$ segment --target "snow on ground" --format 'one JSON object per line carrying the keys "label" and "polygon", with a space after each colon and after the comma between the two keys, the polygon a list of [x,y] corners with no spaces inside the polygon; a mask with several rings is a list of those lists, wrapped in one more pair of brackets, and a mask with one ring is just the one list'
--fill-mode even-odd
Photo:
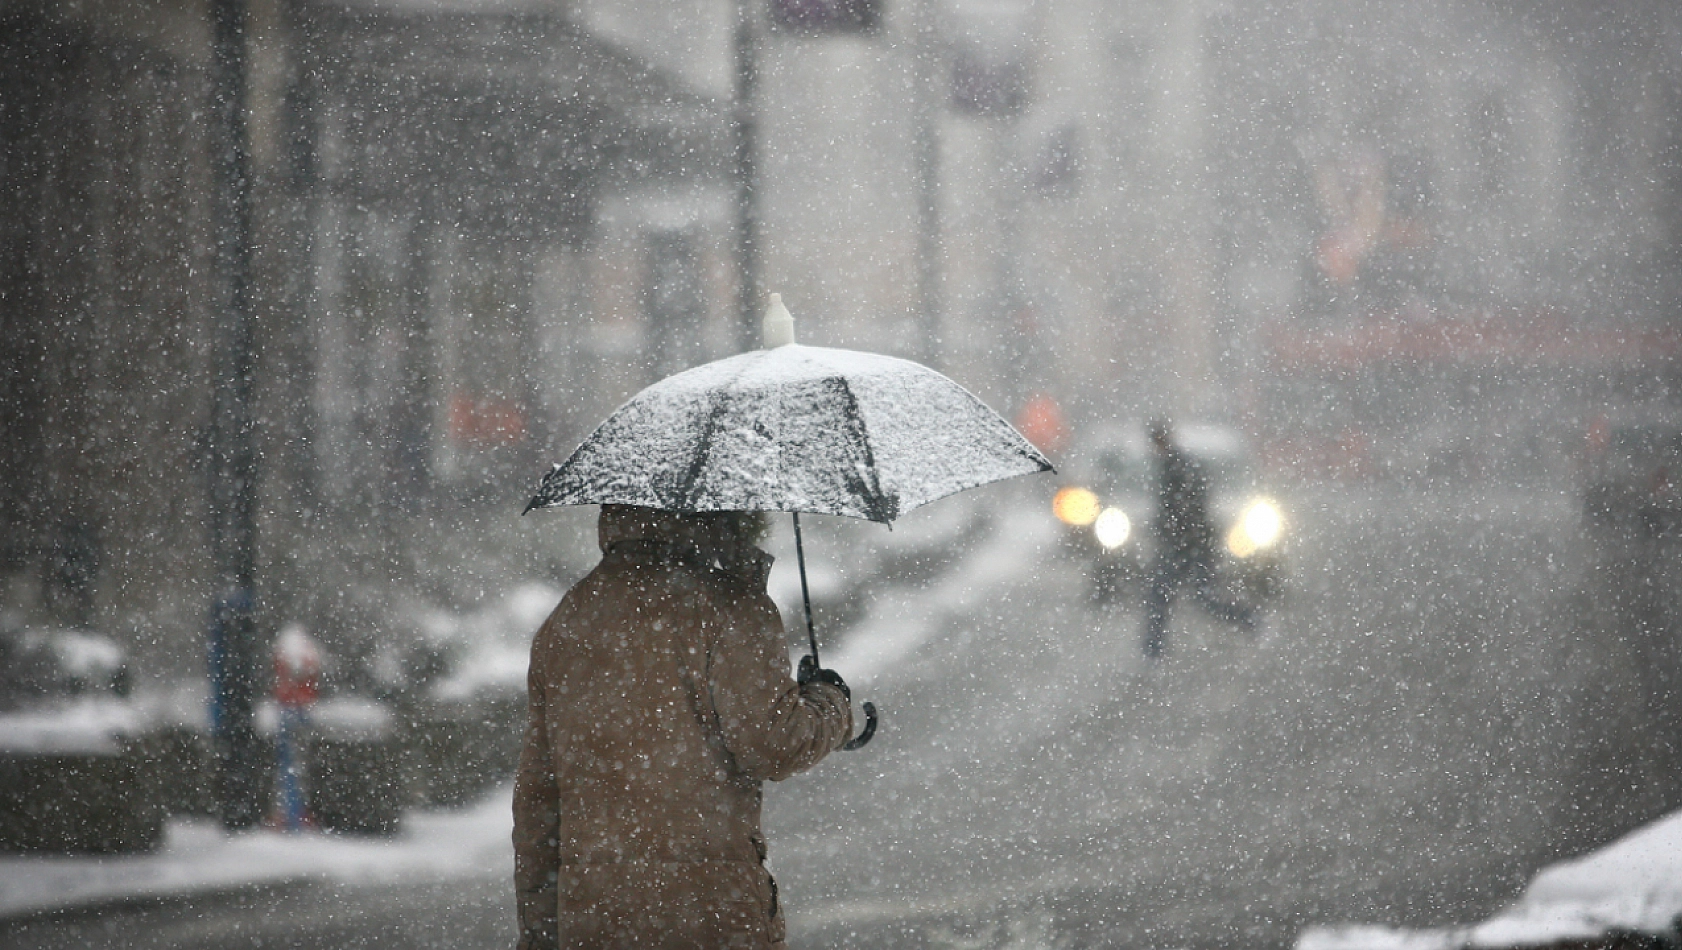
{"label": "snow on ground", "polygon": [[432,606],[413,606],[413,622],[428,643],[451,654],[448,672],[429,687],[430,699],[448,701],[469,701],[479,696],[504,694],[511,690],[523,694],[532,637],[562,597],[563,590],[545,583],[529,582],[520,584],[475,612],[459,613]]}
{"label": "snow on ground", "polygon": [[289,834],[266,830],[228,834],[212,821],[171,821],[164,846],[152,854],[107,856],[0,856],[0,919],[124,900],[168,898],[303,880],[364,884],[403,881],[430,881],[513,874],[511,788],[504,788],[466,809],[413,811],[404,815],[404,832],[392,838],[366,838],[307,833]]}
{"label": "snow on ground", "polygon": [[1589,937],[1616,930],[1658,934],[1673,930],[1682,912],[1682,815],[1681,811],[1638,830],[1590,855],[1549,866],[1536,876],[1516,904],[1482,923],[1465,927],[1412,931],[1365,925],[1309,927],[1299,938],[1295,950],[1442,950],[1530,946]]}
{"label": "snow on ground", "polygon": [[[510,791],[505,788],[473,807],[457,811],[418,811],[405,814],[405,833],[391,840],[266,832],[226,835],[211,822],[172,822],[165,846],[154,854],[100,858],[54,856],[0,857],[0,918],[126,899],[160,898],[301,879],[348,883],[505,877],[512,869]],[[1599,934],[1614,929],[1664,933],[1682,910],[1682,813],[1674,814],[1591,854],[1543,869],[1515,904],[1481,924],[1419,931],[1351,924],[1310,927],[1299,936],[1295,950],[1465,950],[1532,945]],[[998,523],[975,544],[957,553],[953,569],[926,585],[885,585],[874,592],[869,614],[826,659],[856,683],[881,682],[906,673],[906,663],[959,606],[990,595],[1000,579],[1018,571],[1025,551],[1038,550],[1055,539],[1044,513],[1002,505]],[[526,604],[507,605],[522,629],[551,604],[556,592],[532,590]]]}
{"label": "snow on ground", "polygon": [[[505,788],[466,810],[412,811],[404,815],[404,832],[392,840],[261,831],[227,835],[211,820],[172,820],[163,846],[153,854],[116,856],[0,855],[0,919],[124,900],[168,898],[299,880],[357,883],[511,875],[511,790]],[[940,629],[940,620],[958,606],[985,596],[989,586],[1015,570],[1023,543],[1042,543],[1046,520],[1017,513],[1000,516],[1005,523],[987,533],[985,541],[960,553],[954,568],[927,588],[884,586],[868,620],[852,632],[836,661],[852,680],[866,682],[878,678]],[[434,617],[437,635],[495,647],[514,642],[513,630],[527,639],[558,598],[560,592],[534,584],[471,618]],[[482,687],[481,679],[512,679],[515,664],[476,654],[461,664],[475,671],[463,685]],[[196,712],[203,700],[197,696],[173,698],[184,712]],[[940,524],[925,529],[942,538],[952,526]],[[523,681],[525,649],[521,646],[518,673]]]}
{"label": "snow on ground", "polygon": [[973,547],[961,553],[961,562],[928,587],[883,588],[875,592],[867,618],[849,632],[846,640],[824,659],[855,685],[872,685],[915,652],[932,636],[943,630],[944,619],[972,608],[994,594],[997,584],[1020,574],[1024,550],[1034,550],[1055,540],[1055,524],[1038,509],[1016,506],[997,513],[1001,523]]}

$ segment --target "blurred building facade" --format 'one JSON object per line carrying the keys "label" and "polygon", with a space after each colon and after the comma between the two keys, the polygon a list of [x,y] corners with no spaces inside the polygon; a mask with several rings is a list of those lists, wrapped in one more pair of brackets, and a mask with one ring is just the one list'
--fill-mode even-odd
{"label": "blurred building facade", "polygon": [[[619,400],[653,379],[737,346],[729,151],[735,15],[745,9],[757,30],[763,288],[782,291],[807,342],[916,354],[932,331],[941,367],[1008,414],[1040,392],[1054,396],[1075,424],[1163,412],[1234,419],[1285,450],[1282,464],[1319,475],[1371,455],[1360,441],[1489,418],[1491,399],[1513,426],[1554,417],[1568,430],[1599,405],[1675,404],[1682,205],[1682,17],[1657,0],[1598,7],[1447,1],[1418,4],[912,0],[883,3],[872,30],[774,30],[774,7],[712,0],[251,0],[251,146],[255,165],[263,590],[270,611],[378,637],[380,590],[404,583],[446,603],[536,563],[534,533],[500,527],[534,477]],[[206,99],[210,28],[205,0],[17,0],[0,8],[0,175],[10,212],[1,218],[0,561],[7,613],[34,622],[92,622],[172,656],[197,642],[207,599],[203,453],[214,369]],[[920,259],[918,116],[934,116],[939,237],[934,260]],[[919,269],[938,274],[936,315],[919,310]],[[1538,391],[1563,379],[1570,398],[1539,401]]]}
{"label": "blurred building facade", "polygon": [[185,4],[131,16],[118,5],[69,17],[12,4],[0,16],[0,180],[7,211],[0,218],[4,422],[0,453],[0,570],[5,574],[8,621],[104,622],[115,605],[136,618],[164,607],[158,585],[183,578],[189,587],[207,575],[204,484],[198,458],[212,377],[207,366],[209,225],[203,196],[211,178],[202,129],[209,28]]}
{"label": "blurred building facade", "polygon": [[[1298,0],[1282,3],[933,0],[889,5],[879,35],[766,35],[762,60],[767,276],[794,306],[813,301],[805,332],[820,341],[917,353],[913,101],[936,98],[940,141],[942,365],[1009,414],[1041,391],[1056,396],[1077,422],[1167,413],[1234,421],[1275,446],[1278,464],[1305,477],[1327,474],[1321,455],[1364,440],[1389,457],[1366,471],[1406,476],[1460,438],[1508,442],[1553,473],[1593,416],[1621,402],[1674,406],[1681,397],[1673,240],[1682,212],[1676,165],[1682,26],[1670,5],[1642,1],[1599,7],[1454,1],[1405,6]],[[1331,385],[1324,365],[1302,365],[1279,341],[1352,332],[1364,335],[1375,356]],[[1448,346],[1435,356],[1381,347],[1398,325],[1433,327]],[[1298,392],[1335,405],[1309,434],[1292,431],[1316,408]],[[914,57],[931,59],[936,88],[915,88]],[[920,8],[937,23],[932,43],[915,34]],[[1486,331],[1508,345],[1454,348]],[[618,0],[580,0],[581,7],[619,6]]]}
{"label": "blurred building facade", "polygon": [[[683,337],[729,307],[717,241],[634,200],[625,227],[627,196],[657,191],[678,207],[720,202],[726,123],[711,100],[631,54],[586,35],[554,11],[521,4],[437,5],[254,0],[248,7],[255,309],[254,413],[258,420],[261,615],[306,620],[333,648],[353,654],[381,635],[389,587],[413,587],[435,563],[494,551],[488,574],[523,558],[563,557],[530,533],[453,531],[485,509],[514,520],[553,443],[563,441],[621,385],[645,383],[641,343],[591,331],[595,297],[649,299]],[[209,598],[207,437],[216,367],[208,73],[212,22],[208,3],[166,0],[151,4],[11,4],[0,16],[4,188],[16,213],[5,216],[0,298],[5,304],[3,490],[6,623],[99,626],[127,637],[146,660],[186,673],[198,664]],[[426,594],[450,602],[479,592],[434,588]],[[441,570],[431,577],[446,586],[462,572]],[[606,373],[591,360],[624,357]]]}

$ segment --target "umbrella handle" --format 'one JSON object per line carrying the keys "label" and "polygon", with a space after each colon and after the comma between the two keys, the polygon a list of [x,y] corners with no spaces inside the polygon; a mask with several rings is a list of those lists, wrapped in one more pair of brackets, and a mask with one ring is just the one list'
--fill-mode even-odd
{"label": "umbrella handle", "polygon": [[[813,668],[819,667],[818,650],[809,592],[804,556],[803,543],[798,510],[792,515],[805,616]],[[844,744],[841,750],[850,751],[860,749],[871,740],[878,726],[878,715],[873,703],[866,701],[861,706],[866,718],[866,725],[861,733]]]}
{"label": "umbrella handle", "polygon": [[853,751],[861,748],[869,742],[877,730],[878,724],[878,716],[876,708],[872,702],[866,701],[861,706],[866,718],[866,725],[861,733],[844,744],[841,748],[845,751]]}

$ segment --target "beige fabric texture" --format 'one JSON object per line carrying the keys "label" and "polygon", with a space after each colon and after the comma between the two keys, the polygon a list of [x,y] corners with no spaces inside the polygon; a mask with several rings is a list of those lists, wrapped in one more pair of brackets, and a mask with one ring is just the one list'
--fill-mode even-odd
{"label": "beige fabric texture", "polygon": [[852,730],[851,710],[843,691],[826,683],[797,684],[791,676],[781,617],[758,578],[726,572],[711,564],[714,541],[707,518],[624,506],[604,506],[600,527],[603,560],[563,598],[534,640],[528,677],[529,717],[513,801],[520,950],[777,948],[784,942],[783,917],[765,859],[761,822],[762,785],[808,769],[846,741]]}

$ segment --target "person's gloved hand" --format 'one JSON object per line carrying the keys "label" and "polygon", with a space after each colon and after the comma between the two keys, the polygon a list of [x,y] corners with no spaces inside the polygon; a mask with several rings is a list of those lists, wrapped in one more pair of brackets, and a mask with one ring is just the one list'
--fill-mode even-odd
{"label": "person's gloved hand", "polygon": [[811,682],[821,682],[830,684],[840,689],[845,697],[850,701],[850,689],[838,673],[830,669],[818,667],[816,660],[811,654],[802,657],[798,666],[797,681],[801,686]]}

